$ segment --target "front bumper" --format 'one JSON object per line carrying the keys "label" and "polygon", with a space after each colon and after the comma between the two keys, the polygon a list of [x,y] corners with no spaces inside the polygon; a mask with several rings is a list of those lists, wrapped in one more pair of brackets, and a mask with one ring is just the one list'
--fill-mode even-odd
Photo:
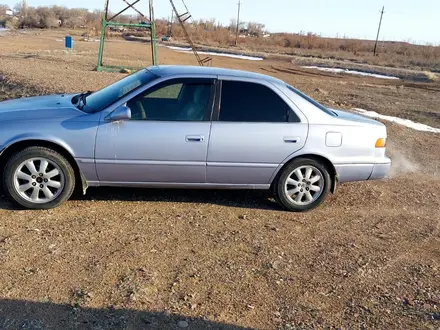
{"label": "front bumper", "polygon": [[373,180],[382,179],[386,177],[390,170],[391,166],[391,161],[392,160],[387,157],[385,157],[384,162],[374,164],[372,172],[369,178],[369,180]]}

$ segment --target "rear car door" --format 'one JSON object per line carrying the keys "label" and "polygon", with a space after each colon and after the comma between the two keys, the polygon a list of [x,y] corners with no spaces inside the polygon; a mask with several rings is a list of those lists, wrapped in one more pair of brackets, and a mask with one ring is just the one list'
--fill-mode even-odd
{"label": "rear car door", "polygon": [[207,183],[242,185],[268,185],[277,168],[288,157],[303,147],[308,133],[308,122],[302,122],[293,109],[291,101],[278,89],[272,83],[256,80],[241,80],[234,78],[219,77],[220,86],[221,90],[217,118],[213,119],[207,161]]}
{"label": "rear car door", "polygon": [[96,146],[96,164],[97,174],[100,181],[109,185],[117,184],[174,183],[206,183],[206,161],[211,122],[211,117],[214,94],[214,80],[209,78],[177,78],[166,80],[155,85],[130,99],[126,104],[131,110],[131,119],[117,122],[107,122],[103,118],[98,131]]}

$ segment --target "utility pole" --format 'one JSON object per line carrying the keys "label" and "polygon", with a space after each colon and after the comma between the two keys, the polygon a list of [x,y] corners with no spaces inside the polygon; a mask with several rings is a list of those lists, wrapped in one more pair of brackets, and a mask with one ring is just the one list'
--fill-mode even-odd
{"label": "utility pole", "polygon": [[235,46],[237,46],[239,33],[240,21],[240,16],[241,4],[241,0],[239,0],[238,4],[238,8],[237,23],[236,33]]}
{"label": "utility pole", "polygon": [[170,23],[169,24],[168,37],[172,37],[173,22],[174,20],[174,10],[172,10]]}
{"label": "utility pole", "polygon": [[381,25],[382,19],[384,12],[384,5],[382,9],[380,12],[381,13],[379,25],[377,35],[375,44],[374,49],[374,56],[376,56],[377,46],[379,36]]}

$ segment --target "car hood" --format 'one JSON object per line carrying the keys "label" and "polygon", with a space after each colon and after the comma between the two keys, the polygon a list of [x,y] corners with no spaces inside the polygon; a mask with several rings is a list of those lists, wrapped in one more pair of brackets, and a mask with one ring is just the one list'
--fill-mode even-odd
{"label": "car hood", "polygon": [[70,107],[72,106],[71,99],[74,94],[63,94],[59,95],[55,95],[37,96],[20,98],[8,100],[0,102],[0,112],[6,111],[8,112],[24,110],[33,110],[50,109],[64,107],[68,106]]}
{"label": "car hood", "polygon": [[330,108],[330,110],[336,113],[338,117],[338,119],[347,121],[351,123],[360,123],[364,125],[379,127],[383,127],[386,126],[382,123],[378,121],[358,114],[351,112],[335,109]]}
{"label": "car hood", "polygon": [[71,100],[75,94],[62,94],[58,95],[52,95],[28,97],[8,100],[6,101],[0,102],[0,121],[17,120],[27,120],[52,119],[77,116],[77,115],[85,113],[76,108],[72,103]]}

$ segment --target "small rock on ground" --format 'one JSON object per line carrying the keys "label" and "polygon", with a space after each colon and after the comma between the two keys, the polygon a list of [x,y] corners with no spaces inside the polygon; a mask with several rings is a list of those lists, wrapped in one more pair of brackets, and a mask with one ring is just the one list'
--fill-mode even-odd
{"label": "small rock on ground", "polygon": [[189,322],[183,321],[179,321],[177,325],[178,325],[179,328],[187,328],[189,324],[187,323]]}

